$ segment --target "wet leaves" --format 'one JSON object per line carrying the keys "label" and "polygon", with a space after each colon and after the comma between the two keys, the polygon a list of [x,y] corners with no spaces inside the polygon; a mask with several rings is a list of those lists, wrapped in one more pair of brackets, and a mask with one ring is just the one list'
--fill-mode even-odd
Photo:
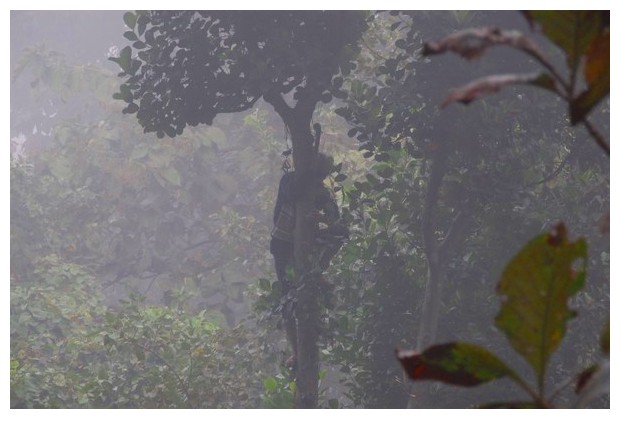
{"label": "wet leaves", "polygon": [[455,385],[470,387],[506,376],[512,375],[511,369],[486,349],[475,345],[463,343],[448,343],[430,347],[422,353],[418,353],[410,351],[397,351],[397,357],[409,377],[414,380],[430,380],[441,381]]}
{"label": "wet leaves", "polygon": [[551,355],[556,349],[565,334],[567,322],[576,315],[568,306],[568,300],[583,287],[585,279],[586,244],[584,240],[569,241],[564,224],[558,224],[551,233],[539,235],[527,244],[509,263],[503,273],[497,289],[502,301],[502,307],[496,319],[496,326],[506,334],[512,346],[535,370],[540,386],[544,378],[545,368]]}

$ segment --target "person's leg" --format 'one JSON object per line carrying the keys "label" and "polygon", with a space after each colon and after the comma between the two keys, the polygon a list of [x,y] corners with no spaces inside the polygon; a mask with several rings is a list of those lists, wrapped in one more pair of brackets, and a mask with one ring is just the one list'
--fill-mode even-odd
{"label": "person's leg", "polygon": [[297,321],[295,315],[295,304],[292,289],[292,283],[287,277],[286,269],[294,264],[294,248],[293,244],[285,241],[273,238],[271,243],[270,250],[274,257],[275,263],[276,274],[281,287],[281,301],[283,322],[287,339],[293,352],[291,357],[286,362],[287,366],[293,367],[296,363],[297,337]]}

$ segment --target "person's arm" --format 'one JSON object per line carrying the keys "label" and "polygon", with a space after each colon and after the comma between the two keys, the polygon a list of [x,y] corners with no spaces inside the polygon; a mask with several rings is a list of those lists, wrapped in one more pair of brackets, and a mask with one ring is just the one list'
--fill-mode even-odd
{"label": "person's arm", "polygon": [[283,204],[286,202],[293,202],[292,197],[292,193],[293,172],[289,173],[285,173],[280,180],[274,210],[273,221],[276,225]]}

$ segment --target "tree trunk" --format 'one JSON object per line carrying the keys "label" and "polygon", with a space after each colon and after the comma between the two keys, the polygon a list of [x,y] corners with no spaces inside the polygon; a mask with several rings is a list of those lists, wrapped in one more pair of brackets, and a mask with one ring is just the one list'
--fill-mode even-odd
{"label": "tree trunk", "polygon": [[296,391],[295,408],[316,408],[318,403],[319,360],[318,343],[320,320],[317,279],[310,275],[310,262],[309,258],[314,240],[314,222],[308,215],[314,210],[315,188],[311,186],[313,173],[315,168],[316,152],[314,146],[314,139],[310,125],[317,101],[310,95],[299,100],[293,109],[287,105],[280,94],[271,94],[264,95],[265,100],[271,104],[283,120],[290,132],[292,142],[296,187],[297,192],[295,238],[294,244],[297,302],[295,313],[297,320],[297,340]]}
{"label": "tree trunk", "polygon": [[311,270],[309,257],[314,239],[314,222],[308,215],[314,211],[314,187],[310,186],[316,157],[313,147],[314,140],[310,130],[309,119],[295,124],[291,129],[296,177],[303,185],[300,197],[297,201],[296,211],[295,248],[295,270],[297,274],[297,296],[298,300],[295,312],[297,320],[297,333],[296,408],[316,408],[318,403],[319,358],[318,347],[319,323],[320,318],[316,278],[309,274]]}
{"label": "tree trunk", "polygon": [[417,350],[421,351],[432,343],[436,337],[441,300],[442,289],[441,274],[442,265],[440,255],[440,247],[435,234],[437,227],[435,220],[436,216],[436,208],[439,197],[439,193],[446,170],[447,150],[445,142],[433,158],[428,186],[422,222],[422,232],[427,263],[427,279],[419,331],[416,346]]}
{"label": "tree trunk", "polygon": [[[442,294],[442,265],[440,246],[435,233],[437,229],[436,218],[436,209],[439,197],[439,192],[445,175],[448,150],[444,142],[433,157],[427,191],[422,221],[422,233],[427,263],[427,274],[422,311],[416,345],[416,350],[421,352],[435,341],[438,325]],[[414,383],[410,388],[409,408],[427,408],[430,389],[428,384]]]}

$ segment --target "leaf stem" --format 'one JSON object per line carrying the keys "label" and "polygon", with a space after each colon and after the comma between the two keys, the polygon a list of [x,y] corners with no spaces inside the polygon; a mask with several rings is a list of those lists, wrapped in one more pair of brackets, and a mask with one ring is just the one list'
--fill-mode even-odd
{"label": "leaf stem", "polygon": [[586,128],[597,144],[605,153],[609,158],[610,154],[610,145],[606,142],[604,138],[600,133],[586,117],[583,121]]}
{"label": "leaf stem", "polygon": [[570,377],[565,380],[565,381],[561,383],[549,397],[549,401],[551,401],[563,390],[570,385],[574,381],[574,377]]}
{"label": "leaf stem", "polygon": [[519,385],[522,389],[526,391],[538,405],[544,408],[551,408],[550,404],[524,381],[519,375],[511,371],[509,377]]}

